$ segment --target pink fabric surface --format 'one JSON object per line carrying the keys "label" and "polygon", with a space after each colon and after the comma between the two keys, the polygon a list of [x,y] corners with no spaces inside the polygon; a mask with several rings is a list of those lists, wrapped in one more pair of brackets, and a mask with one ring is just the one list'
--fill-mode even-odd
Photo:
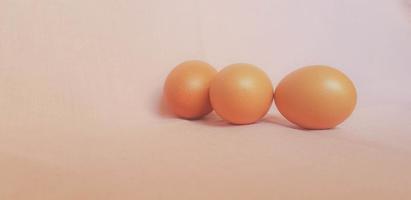
{"label": "pink fabric surface", "polygon": [[[0,4],[0,199],[42,199],[338,199],[411,199],[411,82],[409,76],[411,72],[411,2],[407,0],[377,1],[367,0],[257,1],[178,0],[174,1],[124,0],[117,1],[75,0],[14,1],[2,0]],[[202,59],[219,69],[231,63],[246,62],[262,67],[271,78],[274,86],[287,73],[304,65],[323,64],[334,66],[346,73],[357,86],[359,98],[357,108],[349,119],[336,129],[321,131],[303,131],[287,122],[273,106],[267,116],[257,124],[245,126],[230,126],[213,114],[203,120],[189,121],[174,118],[161,101],[162,85],[167,74],[176,64],[189,59]]]}

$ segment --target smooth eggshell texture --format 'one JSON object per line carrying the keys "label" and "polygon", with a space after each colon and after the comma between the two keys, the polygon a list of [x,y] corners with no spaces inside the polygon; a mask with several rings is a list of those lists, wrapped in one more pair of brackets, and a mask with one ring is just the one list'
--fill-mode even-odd
{"label": "smooth eggshell texture", "polygon": [[210,82],[217,72],[213,67],[206,63],[201,61],[197,61],[188,61],[180,64],[171,71],[166,80],[164,86],[164,95],[168,105],[177,116],[188,119],[195,119],[203,117],[212,111],[209,99],[209,88]]}
{"label": "smooth eggshell texture", "polygon": [[211,83],[210,88],[210,97],[211,103],[214,109],[219,116],[229,122],[235,124],[247,124],[254,123],[265,115],[268,111],[272,103],[273,95],[273,89],[271,81],[264,71],[255,66],[248,64],[233,64],[220,71],[215,77]]}
{"label": "smooth eggshell texture", "polygon": [[309,66],[301,68],[289,74],[281,80],[275,91],[274,97],[277,108],[284,117],[293,123],[305,129],[327,129],[332,128],[343,122],[354,110],[356,103],[356,90],[354,84],[348,77],[338,70],[332,67],[316,65],[317,66]]}

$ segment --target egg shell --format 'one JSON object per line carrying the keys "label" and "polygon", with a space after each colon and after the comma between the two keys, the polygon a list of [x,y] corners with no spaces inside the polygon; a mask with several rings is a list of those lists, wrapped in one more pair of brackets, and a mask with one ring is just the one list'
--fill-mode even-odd
{"label": "egg shell", "polygon": [[273,94],[273,89],[271,81],[264,71],[251,64],[240,63],[228,66],[221,70],[215,77],[211,83],[210,88],[210,101],[216,113],[225,120],[233,124],[248,124],[256,122],[266,114],[272,104]]}
{"label": "egg shell", "polygon": [[175,67],[169,74],[164,85],[164,96],[169,107],[173,112],[173,113],[182,118],[189,119],[198,119],[210,113],[212,109],[209,99],[209,90],[210,82],[216,74],[218,72],[212,66],[205,62],[196,60],[184,62]]}
{"label": "egg shell", "polygon": [[285,76],[280,82],[276,88],[274,98],[277,108],[284,117],[291,122],[305,129],[329,129],[334,127],[341,123],[350,116],[356,105],[357,96],[356,89],[352,81],[342,72],[332,67],[319,65],[314,65],[301,68]]}

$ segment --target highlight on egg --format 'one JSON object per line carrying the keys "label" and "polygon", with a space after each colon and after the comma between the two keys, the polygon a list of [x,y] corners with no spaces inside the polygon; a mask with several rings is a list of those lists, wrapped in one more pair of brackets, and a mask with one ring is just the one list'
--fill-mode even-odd
{"label": "highlight on egg", "polygon": [[212,106],[217,114],[218,115],[225,120],[233,124],[250,124],[255,122],[262,118],[268,111],[272,104],[273,92],[272,82],[265,72],[252,64],[238,63],[240,64],[233,64],[226,67],[219,72],[217,74],[211,82],[210,87],[210,99]]}
{"label": "highlight on egg", "polygon": [[212,110],[209,98],[209,89],[211,80],[212,80],[218,71],[206,62],[195,60],[184,62],[176,66],[169,74],[165,82],[163,91],[165,100],[166,100],[167,104],[174,114],[182,118],[189,119],[197,119],[209,114]]}
{"label": "highlight on egg", "polygon": [[276,87],[274,96],[275,104],[282,115],[291,122],[305,129],[329,129],[337,126],[350,116],[356,106],[357,96],[356,89],[352,81],[342,72],[332,67],[320,65],[314,65],[301,68],[292,72],[284,77]]}

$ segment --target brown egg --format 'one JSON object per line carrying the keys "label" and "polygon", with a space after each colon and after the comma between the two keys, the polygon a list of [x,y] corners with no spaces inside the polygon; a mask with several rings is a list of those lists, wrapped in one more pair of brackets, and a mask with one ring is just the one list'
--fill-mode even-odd
{"label": "brown egg", "polygon": [[326,66],[318,66],[312,66],[304,67],[289,74],[281,80],[275,91],[275,104],[282,115],[291,122],[301,127],[308,129],[327,129],[335,127],[349,117],[356,105],[356,90],[354,85],[348,77],[336,69]]}
{"label": "brown egg", "polygon": [[272,103],[273,95],[273,89],[271,81],[264,71],[255,66],[248,64],[233,64],[220,71],[215,77],[211,83],[210,88],[210,100],[214,109],[219,116],[229,122],[235,124],[248,124],[256,122],[267,113]]}
{"label": "brown egg", "polygon": [[210,82],[217,72],[211,65],[201,61],[187,61],[176,66],[170,73],[165,81],[164,90],[164,95],[168,105],[177,116],[188,119],[195,119],[203,117],[212,111],[209,99],[209,88]]}

